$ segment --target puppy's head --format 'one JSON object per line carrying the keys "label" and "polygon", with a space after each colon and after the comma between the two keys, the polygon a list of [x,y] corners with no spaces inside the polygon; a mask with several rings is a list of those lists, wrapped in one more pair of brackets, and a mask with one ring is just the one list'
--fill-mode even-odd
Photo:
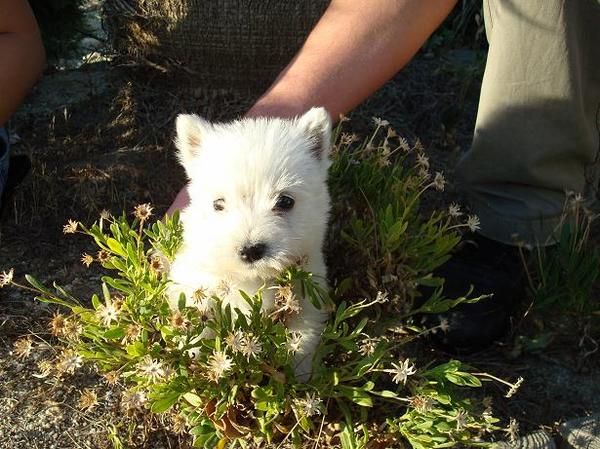
{"label": "puppy's head", "polygon": [[195,115],[180,115],[177,119],[177,140],[178,156],[189,178],[190,205],[182,215],[184,227],[184,244],[187,250],[197,254],[199,267],[230,276],[269,278],[300,257],[320,255],[326,228],[329,200],[326,182],[330,148],[331,124],[329,116],[324,108],[313,108],[303,115],[291,120],[275,118],[244,119],[224,124],[210,123]]}

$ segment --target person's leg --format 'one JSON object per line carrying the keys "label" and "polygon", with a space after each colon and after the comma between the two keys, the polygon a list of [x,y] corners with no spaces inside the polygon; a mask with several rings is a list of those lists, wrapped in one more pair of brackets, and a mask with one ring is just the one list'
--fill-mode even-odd
{"label": "person's leg", "polygon": [[484,9],[488,39],[490,44],[472,147],[457,166],[457,175],[470,198],[472,209],[481,219],[481,232],[484,236],[506,243],[514,243],[515,239],[536,245],[549,243],[564,205],[566,190],[580,193],[590,200],[596,199],[599,169],[600,71],[600,2],[596,0],[484,0]]}
{"label": "person's leg", "polygon": [[457,174],[470,198],[472,210],[480,217],[481,233],[470,235],[449,261],[435,273],[445,279],[444,292],[447,297],[460,297],[473,288],[471,296],[490,294],[494,296],[474,304],[461,305],[439,319],[447,319],[450,327],[447,333],[438,336],[449,349],[471,351],[485,347],[508,331],[512,309],[525,295],[523,262],[520,250],[511,244],[522,242],[534,245],[551,243],[551,237],[561,215],[568,190],[595,197],[598,183],[600,78],[600,4],[597,0],[484,0],[484,9],[487,35],[490,45],[472,148],[458,164]]}

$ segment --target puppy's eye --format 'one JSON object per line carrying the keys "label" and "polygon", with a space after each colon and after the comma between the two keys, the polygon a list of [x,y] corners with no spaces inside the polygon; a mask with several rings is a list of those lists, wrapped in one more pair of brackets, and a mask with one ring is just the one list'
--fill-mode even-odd
{"label": "puppy's eye", "polygon": [[221,198],[219,198],[213,202],[213,207],[215,211],[223,211],[225,206],[225,200]]}
{"label": "puppy's eye", "polygon": [[279,211],[286,211],[292,209],[295,203],[295,200],[289,196],[285,195],[280,195],[282,196],[279,196],[275,205],[274,210]]}

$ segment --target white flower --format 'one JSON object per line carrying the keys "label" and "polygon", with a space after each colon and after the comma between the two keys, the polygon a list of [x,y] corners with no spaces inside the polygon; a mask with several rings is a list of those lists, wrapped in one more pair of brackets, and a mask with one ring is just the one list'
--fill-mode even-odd
{"label": "white flower", "polygon": [[461,430],[466,425],[468,416],[466,412],[463,410],[459,410],[454,418],[456,422],[456,428],[457,430]]}
{"label": "white flower", "polygon": [[440,172],[436,172],[435,175],[433,183],[434,188],[439,191],[443,191],[445,187],[446,182],[444,177],[442,173]]}
{"label": "white flower", "polygon": [[286,343],[286,348],[289,353],[294,354],[299,351],[300,348],[302,343],[303,337],[301,333],[297,332],[292,332],[289,337]]}
{"label": "white flower", "polygon": [[150,382],[155,382],[165,377],[167,373],[162,362],[152,359],[151,355],[147,355],[137,364],[137,369],[140,375],[149,378]]}
{"label": "white flower", "polygon": [[512,385],[510,389],[505,396],[507,398],[511,398],[514,394],[518,393],[517,392],[524,380],[523,377],[519,377],[515,383],[515,384]]}
{"label": "white flower", "polygon": [[403,383],[401,384],[405,385],[408,377],[416,373],[415,365],[410,363],[410,359],[407,358],[399,364],[392,363],[393,369],[388,369],[383,371],[394,375],[393,376],[392,381],[398,384]]}
{"label": "white flower", "polygon": [[244,338],[243,333],[239,330],[234,331],[236,332],[231,333],[225,338],[225,342],[228,347],[234,354],[242,352],[244,348]]}
{"label": "white flower", "polygon": [[63,227],[63,233],[66,234],[72,234],[76,232],[77,231],[78,223],[77,221],[70,219],[69,219],[67,223]]}
{"label": "white flower", "polygon": [[417,138],[414,145],[414,150],[421,152],[424,151],[424,147],[420,139],[418,138]]}
{"label": "white flower", "polygon": [[294,403],[296,406],[296,411],[302,416],[307,417],[311,417],[322,413],[321,406],[322,408],[322,403],[316,394],[311,395],[307,393],[306,398],[302,399],[295,399]]}
{"label": "white flower", "polygon": [[103,326],[108,326],[114,321],[118,320],[119,309],[115,305],[115,303],[109,301],[105,304],[100,306],[100,307],[96,312],[102,322]]}
{"label": "white flower", "polygon": [[428,170],[430,166],[429,162],[429,158],[422,153],[420,151],[417,155],[417,161],[416,159],[417,166],[418,166],[425,170]]}
{"label": "white flower", "polygon": [[456,218],[462,215],[461,208],[459,207],[461,206],[456,203],[451,203],[448,209],[448,212],[450,216]]}
{"label": "white flower", "polygon": [[403,151],[407,153],[410,152],[410,146],[406,138],[402,137],[400,137],[399,140],[399,148]]}
{"label": "white flower", "polygon": [[387,126],[389,125],[389,121],[376,117],[372,117],[372,119],[376,126]]}
{"label": "white flower", "polygon": [[383,304],[388,302],[389,300],[389,296],[387,292],[378,291],[376,296],[375,301],[377,303]]}
{"label": "white flower", "polygon": [[242,353],[246,356],[248,360],[252,357],[257,357],[261,353],[262,349],[262,343],[255,337],[251,335],[245,335],[244,337]]}
{"label": "white flower", "polygon": [[471,230],[469,231],[474,232],[480,229],[480,222],[479,218],[475,215],[469,215],[467,219],[466,226]]}
{"label": "white flower", "polygon": [[8,285],[12,283],[13,278],[14,274],[14,269],[10,268],[8,272],[4,271],[0,274],[0,288],[1,288]]}
{"label": "white flower", "polygon": [[209,375],[209,379],[210,379],[216,382],[222,377],[224,373],[232,368],[233,364],[232,359],[227,356],[223,351],[214,351],[212,356],[209,359],[208,367]]}

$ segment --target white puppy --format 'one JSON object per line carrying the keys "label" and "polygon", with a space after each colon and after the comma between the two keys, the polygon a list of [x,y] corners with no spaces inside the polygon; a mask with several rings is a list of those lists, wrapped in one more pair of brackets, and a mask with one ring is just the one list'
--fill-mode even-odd
{"label": "white puppy", "polygon": [[[180,292],[184,292],[189,300],[200,288],[209,295],[216,295],[244,313],[250,309],[239,293],[240,289],[251,296],[263,287],[263,309],[267,312],[274,310],[275,290],[267,288],[281,270],[303,258],[304,266],[321,286],[326,288],[326,268],[322,252],[330,205],[326,181],[329,162],[331,127],[329,115],[323,108],[314,108],[294,119],[265,118],[243,119],[224,124],[210,123],[195,115],[179,115],[176,123],[178,156],[190,180],[188,187],[191,205],[180,214],[184,229],[182,246],[171,265],[169,277],[172,282],[169,293],[172,306],[176,307]],[[308,298],[300,298],[301,311],[285,323],[301,337],[300,349],[296,352],[296,376],[304,381],[310,376],[313,354],[327,318],[326,311],[316,309]]]}

